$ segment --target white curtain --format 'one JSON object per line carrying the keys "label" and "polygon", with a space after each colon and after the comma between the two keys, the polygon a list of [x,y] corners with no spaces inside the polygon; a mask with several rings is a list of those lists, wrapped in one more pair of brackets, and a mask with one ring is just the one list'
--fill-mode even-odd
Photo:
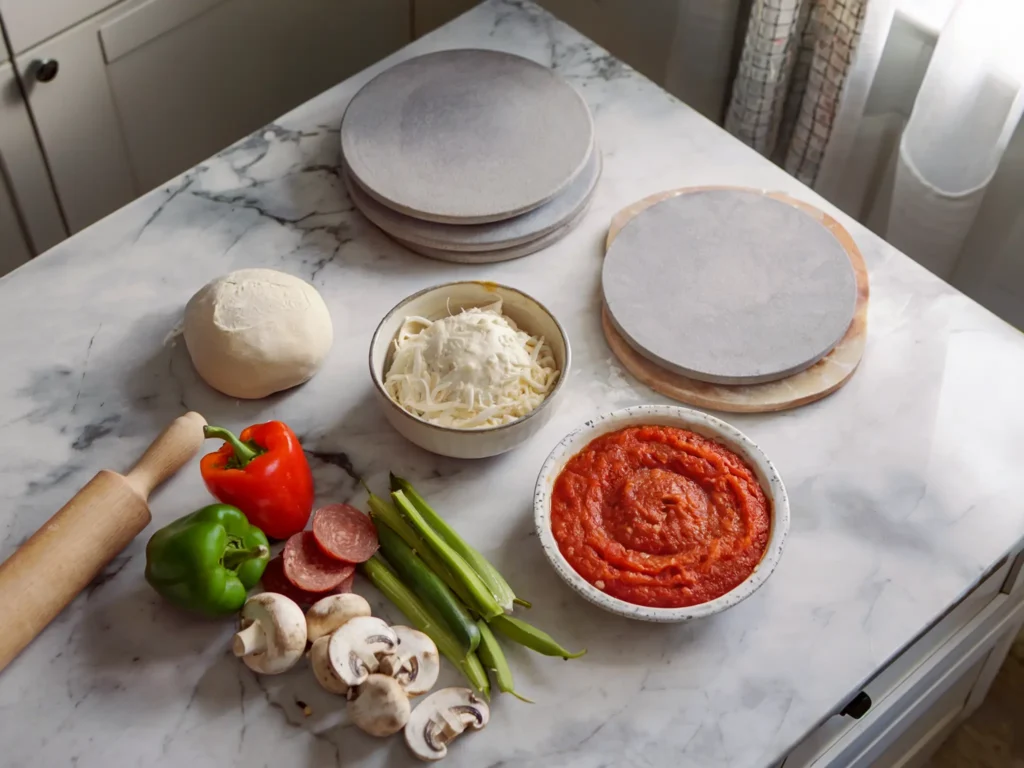
{"label": "white curtain", "polygon": [[943,28],[901,140],[886,231],[886,239],[940,276],[950,279],[986,192],[1024,109],[1024,76],[1018,38],[1024,26],[1024,4],[1017,0],[961,0]]}
{"label": "white curtain", "polygon": [[1024,186],[1024,126],[1020,122],[1024,101],[1021,84],[1024,79],[1024,50],[1016,40],[1024,26],[1024,1],[1003,0],[870,0],[857,55],[849,72],[831,138],[814,188],[821,194],[924,265],[1012,323],[1024,330],[1024,214],[1021,203]]}

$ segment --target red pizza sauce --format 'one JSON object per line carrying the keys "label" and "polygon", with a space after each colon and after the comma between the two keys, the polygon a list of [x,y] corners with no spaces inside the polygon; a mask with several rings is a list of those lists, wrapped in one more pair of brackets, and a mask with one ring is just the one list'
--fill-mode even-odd
{"label": "red pizza sauce", "polygon": [[715,442],[687,430],[660,426],[642,426],[623,429],[597,438],[569,460],[554,484],[551,507],[552,530],[562,555],[581,576],[607,594],[634,604],[652,607],[684,607],[710,601],[732,590],[751,574],[765,553],[771,526],[770,503],[750,467],[733,452]]}

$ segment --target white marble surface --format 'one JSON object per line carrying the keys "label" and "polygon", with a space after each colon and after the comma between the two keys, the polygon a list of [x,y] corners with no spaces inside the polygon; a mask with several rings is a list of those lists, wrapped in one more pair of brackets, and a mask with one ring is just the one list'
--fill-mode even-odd
{"label": "white marble surface", "polygon": [[[353,473],[379,486],[390,468],[411,477],[536,605],[531,616],[571,647],[588,646],[584,660],[568,663],[511,651],[520,690],[538,700],[533,706],[502,696],[487,730],[456,745],[448,766],[565,766],[760,766],[773,760],[849,697],[863,680],[925,627],[1024,535],[1018,480],[1024,461],[1020,383],[1024,378],[1024,337],[843,216],[867,259],[872,282],[868,348],[861,369],[844,389],[820,403],[790,413],[729,419],[761,444],[783,474],[792,500],[792,532],[778,571],[756,595],[721,616],[684,626],[654,626],[611,617],[577,597],[548,567],[533,533],[531,502],[534,477],[551,447],[571,428],[596,413],[635,403],[665,402],[623,373],[601,338],[598,311],[601,241],[613,212],[662,188],[731,183],[785,191],[836,212],[807,189],[581,37],[530,5],[495,0],[353,78],[0,281],[0,557],[7,556],[100,467],[125,468],[164,423],[188,407],[231,427],[276,417],[291,422],[313,453],[320,500],[362,502]],[[346,726],[338,702],[320,693],[307,669],[276,678],[257,678],[228,654],[229,626],[189,619],[164,605],[142,581],[145,533],[0,678],[0,750],[4,766],[161,766],[290,765],[399,766],[411,763],[399,739],[379,743]],[[338,123],[347,100],[370,76],[405,56],[457,45],[509,50],[554,66],[580,88],[592,107],[607,165],[586,221],[566,239],[532,257],[488,267],[442,264],[412,255],[390,242],[353,211],[338,176]],[[533,294],[555,311],[573,340],[575,366],[569,390],[552,422],[526,446],[501,458],[474,463],[440,459],[409,446],[388,427],[371,396],[365,353],[375,323],[395,302],[422,286],[462,277],[502,281]],[[314,281],[332,308],[338,339],[324,370],[307,386],[268,401],[236,403],[198,382],[182,344],[165,343],[191,293],[212,277],[244,265],[280,268]],[[154,528],[208,501],[195,462],[153,497]],[[311,704],[313,715],[305,718],[295,699]]]}

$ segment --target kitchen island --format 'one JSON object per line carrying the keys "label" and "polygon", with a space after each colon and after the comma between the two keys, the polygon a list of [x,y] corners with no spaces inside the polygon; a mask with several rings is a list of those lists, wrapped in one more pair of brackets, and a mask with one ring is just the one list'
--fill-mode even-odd
{"label": "kitchen island", "polygon": [[[1015,558],[1024,534],[1024,507],[1018,493],[1024,450],[1020,389],[1024,376],[1024,338],[711,123],[569,28],[527,2],[492,0],[329,91],[0,280],[3,366],[0,371],[0,556],[4,559],[101,467],[124,470],[167,422],[189,408],[228,428],[278,418],[295,428],[311,457],[320,502],[348,501],[366,508],[358,477],[381,490],[391,469],[410,478],[534,605],[529,618],[587,656],[571,663],[509,650],[518,688],[537,704],[497,697],[488,728],[454,745],[447,766],[768,766],[776,763],[869,764],[896,739],[889,726],[954,691],[958,714],[980,694],[1022,617]],[[835,215],[851,231],[870,269],[871,295],[867,349],[859,370],[844,388],[817,404],[778,414],[726,417],[763,447],[789,487],[793,526],[779,568],[759,592],[723,614],[686,625],[650,625],[611,616],[577,597],[548,565],[534,534],[532,500],[537,471],[558,439],[592,415],[635,404],[668,402],[625,374],[603,341],[598,313],[602,243],[611,214],[641,197],[665,189],[712,183],[783,191]],[[322,692],[304,667],[278,677],[257,677],[229,653],[231,622],[198,621],[170,608],[143,582],[144,545],[152,530],[208,501],[195,460],[152,497],[153,523],[0,677],[0,748],[5,766],[165,766],[288,765],[395,766],[415,764],[399,738],[378,742],[347,724],[342,701]],[[373,75],[412,55],[453,47],[486,47],[521,54],[556,69],[580,90],[592,108],[605,164],[594,202],[581,226],[563,241],[530,257],[491,266],[448,265],[415,256],[385,237],[353,210],[338,172],[340,118],[350,97]],[[502,457],[475,462],[444,459],[414,448],[388,426],[373,399],[366,360],[370,336],[382,316],[402,298],[426,286],[459,279],[486,279],[520,288],[546,304],[565,326],[574,348],[569,387],[550,423],[524,446]],[[323,370],[307,385],[263,401],[235,401],[199,381],[176,332],[186,300],[209,279],[241,267],[270,267],[297,275],[317,285],[334,315],[335,345]],[[874,702],[859,722],[840,711],[863,690]],[[401,616],[361,580],[356,588],[393,622]],[[932,735],[956,720],[935,720]]]}

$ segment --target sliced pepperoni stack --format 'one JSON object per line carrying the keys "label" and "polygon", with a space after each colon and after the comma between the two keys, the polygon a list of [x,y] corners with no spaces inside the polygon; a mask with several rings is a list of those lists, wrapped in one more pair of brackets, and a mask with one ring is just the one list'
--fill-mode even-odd
{"label": "sliced pepperoni stack", "polygon": [[270,561],[261,579],[265,590],[284,594],[300,605],[310,605],[326,595],[351,591],[354,578],[355,564],[367,561],[379,549],[376,530],[368,515],[349,505],[333,504],[318,509],[312,517],[312,530],[302,531],[289,538],[282,553]]}

